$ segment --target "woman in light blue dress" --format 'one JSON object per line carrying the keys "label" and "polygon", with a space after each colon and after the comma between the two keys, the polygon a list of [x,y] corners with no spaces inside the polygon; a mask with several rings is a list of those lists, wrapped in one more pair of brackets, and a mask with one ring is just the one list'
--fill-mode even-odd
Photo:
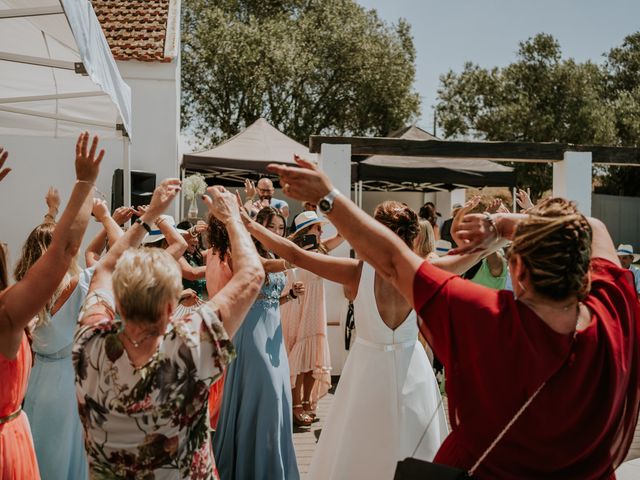
{"label": "woman in light blue dress", "polygon": [[232,339],[238,355],[227,370],[220,415],[213,443],[216,462],[221,480],[267,479],[272,480],[298,480],[299,476],[292,436],[292,409],[288,359],[283,339],[279,305],[291,298],[281,295],[286,282],[284,272],[269,273],[259,296],[242,325]]}

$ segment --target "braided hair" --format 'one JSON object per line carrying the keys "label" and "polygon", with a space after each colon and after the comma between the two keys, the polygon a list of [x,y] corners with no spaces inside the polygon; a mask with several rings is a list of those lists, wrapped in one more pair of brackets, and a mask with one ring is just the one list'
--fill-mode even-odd
{"label": "braided hair", "polygon": [[529,217],[518,224],[509,255],[519,255],[527,269],[534,289],[542,295],[555,300],[563,300],[575,294],[580,300],[585,298],[590,289],[588,273],[590,268],[592,231],[587,219],[578,211],[575,203],[561,198],[552,198],[543,201],[529,211]]}

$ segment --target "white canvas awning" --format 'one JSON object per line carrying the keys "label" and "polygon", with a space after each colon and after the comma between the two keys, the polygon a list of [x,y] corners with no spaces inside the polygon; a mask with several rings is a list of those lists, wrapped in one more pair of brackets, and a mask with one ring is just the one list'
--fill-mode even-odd
{"label": "white canvas awning", "polygon": [[121,77],[92,6],[88,0],[0,0],[0,135],[35,135],[56,137],[74,135],[83,130],[89,130],[104,137],[119,137],[123,134],[115,128],[120,123],[131,137],[131,90]]}

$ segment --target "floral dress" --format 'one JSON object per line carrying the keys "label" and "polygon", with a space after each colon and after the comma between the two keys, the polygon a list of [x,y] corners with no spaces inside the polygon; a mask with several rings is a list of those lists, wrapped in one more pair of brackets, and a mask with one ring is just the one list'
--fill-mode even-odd
{"label": "floral dress", "polygon": [[73,355],[77,398],[84,431],[91,479],[121,478],[126,479],[218,479],[209,436],[208,401],[209,387],[222,373],[235,354],[233,346],[214,311],[206,304],[189,317],[172,321],[163,337],[156,353],[143,367],[134,368],[117,334],[123,329],[120,322],[107,317],[102,322],[80,329],[77,334]]}

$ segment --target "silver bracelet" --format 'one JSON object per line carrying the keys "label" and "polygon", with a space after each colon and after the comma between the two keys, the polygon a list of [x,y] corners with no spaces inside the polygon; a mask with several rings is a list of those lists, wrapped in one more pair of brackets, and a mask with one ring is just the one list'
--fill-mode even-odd
{"label": "silver bracelet", "polygon": [[490,226],[490,230],[495,232],[496,234],[496,239],[494,240],[498,241],[501,237],[501,235],[496,222],[495,220],[490,213],[484,211],[484,215],[487,221],[489,222]]}

